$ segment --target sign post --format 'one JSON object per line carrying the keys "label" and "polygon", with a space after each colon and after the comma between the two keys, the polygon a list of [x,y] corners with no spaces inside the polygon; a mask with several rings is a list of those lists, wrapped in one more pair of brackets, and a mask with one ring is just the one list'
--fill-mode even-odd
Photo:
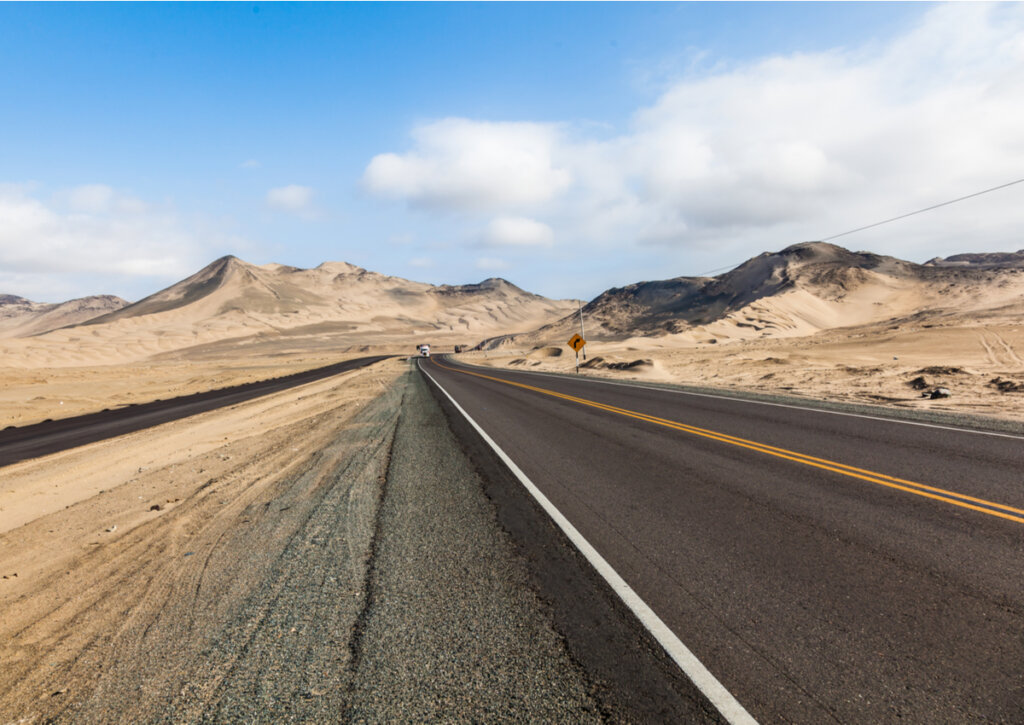
{"label": "sign post", "polygon": [[578,334],[574,334],[567,344],[576,351],[576,372],[578,375],[579,367],[579,351],[584,348],[586,341]]}
{"label": "sign post", "polygon": [[[580,327],[580,332],[579,334],[581,338],[585,338],[584,326],[583,322],[582,307],[581,300],[578,300],[579,315]],[[584,347],[583,352],[583,359],[586,360],[586,353]],[[584,344],[585,346],[585,339]]]}

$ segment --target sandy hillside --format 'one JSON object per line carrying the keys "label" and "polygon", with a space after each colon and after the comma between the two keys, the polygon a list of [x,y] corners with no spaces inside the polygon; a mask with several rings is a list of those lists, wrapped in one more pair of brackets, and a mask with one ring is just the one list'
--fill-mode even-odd
{"label": "sandy hillside", "polygon": [[[716,278],[684,278],[638,283],[606,291],[583,308],[590,359],[584,373],[766,391],[850,401],[971,412],[1007,418],[1024,419],[1024,252],[962,255],[919,264],[816,242],[761,255]],[[523,291],[503,280],[487,280],[477,285],[439,287],[381,275],[343,263],[326,263],[314,269],[251,265],[228,256],[164,291],[84,324],[28,338],[0,340],[0,426],[20,425],[272,377],[371,353],[409,353],[421,342],[430,342],[439,352],[485,340],[475,359],[536,369],[566,370],[574,367],[571,353],[563,344],[579,327],[572,302],[549,300]],[[940,401],[921,398],[939,386],[949,388],[954,396]]]}
{"label": "sandy hillside", "polygon": [[418,342],[471,345],[490,335],[529,330],[567,313],[573,303],[551,300],[528,293],[502,279],[489,279],[478,284],[439,287],[375,273],[344,263],[325,263],[314,269],[301,269],[274,264],[255,266],[233,257],[223,257],[187,279],[138,302],[75,327],[58,330],[29,339],[12,339],[0,343],[0,354],[6,366],[36,368],[131,363],[200,346],[220,345],[226,352],[233,345],[277,338],[294,338],[293,350],[306,350],[311,339],[332,339],[335,346],[372,345],[412,350]]}
{"label": "sandy hillside", "polygon": [[[964,412],[1024,420],[1024,253],[957,256],[919,264],[813,242],[762,255],[717,278],[684,278],[636,284],[609,290],[583,308],[589,356],[583,373],[791,394],[834,400]],[[484,363],[540,370],[573,370],[575,359],[564,342],[579,329],[578,316],[570,315],[559,322],[526,334],[490,340],[470,356]],[[939,387],[949,388],[953,397],[935,400],[921,397]]]}
{"label": "sandy hillside", "polygon": [[441,350],[475,343],[494,334],[533,329],[563,315],[576,304],[534,295],[498,278],[471,285],[437,286],[386,276],[344,263],[325,263],[312,270],[272,264],[257,266],[226,256],[190,277],[134,304],[114,306],[83,324],[51,331],[29,337],[0,339],[0,427],[20,425],[274,377],[371,353],[410,353],[423,341]]}
{"label": "sandy hillside", "polygon": [[60,304],[38,303],[13,295],[0,295],[0,338],[26,337],[40,334],[63,327],[80,324],[94,318],[117,310],[129,304],[126,300],[110,295],[100,295],[74,299]]}
{"label": "sandy hillside", "polygon": [[[980,316],[1002,310],[1009,317],[1017,313],[1024,299],[1024,252],[993,255],[958,255],[947,260],[935,259],[923,265],[867,252],[853,252],[828,243],[802,243],[775,253],[763,253],[729,272],[713,278],[687,277],[637,283],[604,292],[583,308],[588,337],[607,341],[673,335],[677,342],[707,343],[782,337],[800,337],[835,328],[859,326],[912,315],[943,316]],[[578,331],[578,319],[571,313],[561,320],[525,335],[495,338],[483,345],[490,350],[504,345],[532,346],[565,337]]]}

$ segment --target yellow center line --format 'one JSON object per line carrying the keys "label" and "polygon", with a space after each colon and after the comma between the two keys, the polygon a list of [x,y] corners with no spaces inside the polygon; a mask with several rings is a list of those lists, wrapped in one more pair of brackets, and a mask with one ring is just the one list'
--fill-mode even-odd
{"label": "yellow center line", "polygon": [[446,370],[476,377],[539,393],[571,402],[685,432],[690,434],[736,446],[869,482],[1024,524],[1024,509],[1017,508],[948,490],[915,482],[758,442],[586,399],[543,388],[444,365],[434,360],[434,364]]}

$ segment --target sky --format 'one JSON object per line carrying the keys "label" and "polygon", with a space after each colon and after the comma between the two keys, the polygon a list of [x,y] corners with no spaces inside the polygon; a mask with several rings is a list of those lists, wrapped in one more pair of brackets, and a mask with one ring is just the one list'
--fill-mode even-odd
{"label": "sky", "polygon": [[[611,286],[721,271],[759,253],[829,236],[1024,177],[1024,3],[965,3],[67,3],[0,3],[0,292],[51,302],[92,294],[116,294],[135,301],[193,273],[221,255],[306,267],[337,260],[421,282],[460,284],[497,276],[548,297],[590,299]],[[844,238],[836,243],[919,262],[954,253],[1024,249],[1024,183]]]}

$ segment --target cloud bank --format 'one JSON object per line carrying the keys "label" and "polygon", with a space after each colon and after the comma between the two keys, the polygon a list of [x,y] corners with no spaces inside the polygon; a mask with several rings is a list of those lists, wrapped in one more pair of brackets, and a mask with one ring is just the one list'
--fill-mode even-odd
{"label": "cloud bank", "polygon": [[[214,239],[222,245],[227,240],[206,230],[185,224],[173,208],[149,203],[101,184],[88,184],[43,196],[35,186],[24,184],[0,184],[0,291],[16,293],[41,301],[62,301],[72,296],[105,293],[131,294],[140,281],[153,291],[154,285],[176,281],[209,261],[204,243]],[[89,288],[80,286],[84,277],[92,277]]]}
{"label": "cloud bank", "polygon": [[373,158],[366,169],[363,182],[369,191],[385,197],[403,199],[415,205],[429,208],[487,210],[527,207],[553,200],[568,189],[573,181],[570,172],[555,162],[554,155],[562,142],[557,127],[538,123],[489,122],[450,118],[420,126],[413,131],[415,149],[404,154],[386,153]]}
{"label": "cloud bank", "polygon": [[[469,220],[479,231],[469,235],[492,245],[634,245],[635,249],[657,247],[710,257],[727,249],[740,256],[836,233],[1024,176],[1024,4],[951,4],[930,9],[917,26],[891,41],[823,52],[767,57],[677,81],[647,107],[636,109],[626,130],[595,138],[581,125],[445,118],[414,127],[408,151],[377,154],[366,166],[362,185],[372,193],[435,214]],[[874,244],[881,251],[909,256],[1024,244],[1017,233],[1024,223],[1020,186],[988,204],[960,205],[861,237],[850,237],[849,244]]]}

